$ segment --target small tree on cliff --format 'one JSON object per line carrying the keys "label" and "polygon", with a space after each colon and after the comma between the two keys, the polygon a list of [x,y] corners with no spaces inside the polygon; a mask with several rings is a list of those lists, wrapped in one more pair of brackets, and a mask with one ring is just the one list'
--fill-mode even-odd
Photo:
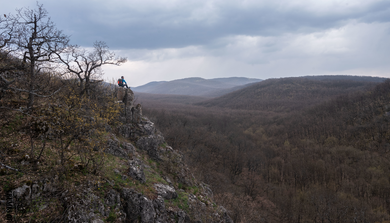
{"label": "small tree on cliff", "polygon": [[42,5],[37,4],[37,9],[24,8],[17,10],[18,13],[16,17],[17,21],[14,33],[12,44],[23,60],[24,63],[28,64],[27,73],[28,80],[25,81],[28,83],[28,102],[27,107],[31,108],[34,102],[35,90],[35,81],[42,71],[44,69],[49,67],[48,62],[55,62],[57,54],[65,49],[69,41],[69,37],[65,35],[55,27],[55,25],[48,16],[48,12],[44,9]]}
{"label": "small tree on cliff", "polygon": [[5,47],[10,44],[12,39],[13,39],[14,34],[14,30],[16,27],[16,22],[17,22],[16,18],[11,15],[8,15],[8,16],[4,14],[4,18],[3,16],[0,16],[0,50],[1,50]]}
{"label": "small tree on cliff", "polygon": [[72,74],[77,76],[80,82],[80,95],[83,95],[85,93],[89,93],[91,79],[99,75],[101,71],[101,67],[104,65],[109,65],[109,64],[118,66],[127,61],[127,58],[119,58],[115,57],[115,53],[109,50],[109,48],[105,42],[100,41],[96,41],[94,44],[93,50],[90,51],[82,48],[76,45],[67,48],[66,53],[62,54],[58,54],[61,61],[65,66],[68,73]]}

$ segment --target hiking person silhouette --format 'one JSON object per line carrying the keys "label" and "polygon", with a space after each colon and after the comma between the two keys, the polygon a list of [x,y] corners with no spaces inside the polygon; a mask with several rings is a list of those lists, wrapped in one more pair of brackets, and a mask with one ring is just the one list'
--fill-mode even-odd
{"label": "hiking person silhouette", "polygon": [[120,87],[124,87],[129,88],[126,81],[124,80],[124,76],[121,76],[121,79],[118,79],[118,84]]}

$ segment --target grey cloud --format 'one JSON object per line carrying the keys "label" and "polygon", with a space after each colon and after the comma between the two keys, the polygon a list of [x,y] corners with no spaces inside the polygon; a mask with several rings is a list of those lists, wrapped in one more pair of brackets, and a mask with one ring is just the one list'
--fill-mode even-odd
{"label": "grey cloud", "polygon": [[[390,1],[380,1],[352,0],[348,2],[359,4],[328,6],[324,7],[319,3],[342,2],[323,0],[313,1],[299,0],[262,1],[204,0],[169,1],[165,2],[148,0],[127,2],[118,0],[106,1],[77,0],[55,1],[41,1],[58,27],[71,36],[71,41],[76,44],[90,47],[95,40],[103,40],[113,49],[118,51],[118,55],[126,55],[132,61],[145,63],[141,67],[146,67],[142,74],[163,73],[169,76],[176,72],[178,76],[184,70],[197,70],[212,75],[219,72],[227,76],[234,76],[234,72],[242,71],[242,75],[256,75],[260,72],[270,75],[299,75],[359,69],[383,67],[386,72],[389,66],[387,60],[390,48],[388,43],[390,22]],[[4,13],[13,12],[15,7],[7,0],[7,6],[2,6],[0,11],[12,9]],[[25,0],[25,6],[35,7],[35,3]],[[171,70],[170,66],[181,68],[176,70]],[[20,5],[23,0],[14,0]],[[337,51],[340,47],[346,51]]]}
{"label": "grey cloud", "polygon": [[154,49],[158,48],[181,47],[192,45],[212,45],[215,40],[230,35],[269,36],[277,36],[289,33],[308,33],[320,30],[341,27],[351,20],[359,20],[365,22],[390,22],[390,2],[380,1],[363,8],[344,8],[331,10],[320,13],[312,11],[308,8],[297,6],[290,6],[282,7],[276,4],[255,4],[246,7],[230,1],[215,4],[202,18],[197,18],[195,11],[200,10],[208,1],[196,3],[183,3],[174,7],[160,7],[161,5],[146,7],[139,8],[138,4],[130,5],[118,3],[95,3],[91,1],[69,1],[65,3],[50,1],[43,1],[54,21],[65,31],[72,35],[72,41],[80,45],[90,45],[96,40],[105,40],[113,48]]}
{"label": "grey cloud", "polygon": [[360,20],[360,21],[365,22],[379,22],[381,23],[390,22],[390,1],[380,1],[370,6],[367,10],[364,16],[363,14]]}

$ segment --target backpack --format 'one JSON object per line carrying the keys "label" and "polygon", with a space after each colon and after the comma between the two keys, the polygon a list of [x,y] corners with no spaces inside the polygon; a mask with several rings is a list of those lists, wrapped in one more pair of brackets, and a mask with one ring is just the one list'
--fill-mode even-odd
{"label": "backpack", "polygon": [[118,79],[118,84],[119,86],[123,86],[123,84],[122,79]]}

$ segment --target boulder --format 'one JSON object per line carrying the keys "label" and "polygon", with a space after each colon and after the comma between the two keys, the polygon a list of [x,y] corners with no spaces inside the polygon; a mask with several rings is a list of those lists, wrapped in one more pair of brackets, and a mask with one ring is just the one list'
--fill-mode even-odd
{"label": "boulder", "polygon": [[166,212],[164,198],[160,196],[159,196],[154,200],[152,201],[153,203],[154,208],[156,212],[156,217],[155,222],[158,223],[163,223],[168,222],[167,219],[167,214]]}
{"label": "boulder", "polygon": [[135,148],[131,143],[127,143],[123,142],[122,145],[114,136],[113,139],[109,139],[107,142],[107,146],[104,152],[111,154],[115,156],[124,158],[128,158],[132,155],[134,155],[135,149]]}
{"label": "boulder", "polygon": [[136,180],[140,181],[141,183],[145,183],[145,175],[143,169],[143,162],[140,160],[136,158],[133,158],[135,159],[129,161],[129,176]]}
{"label": "boulder", "polygon": [[64,199],[66,202],[67,209],[66,218],[67,222],[89,222],[96,219],[97,221],[101,216],[108,217],[109,211],[105,206],[102,201],[98,196],[93,193],[91,189],[86,189],[80,193],[73,195],[67,194]]}
{"label": "boulder", "polygon": [[151,136],[146,136],[139,138],[137,142],[136,141],[136,145],[139,149],[147,151],[148,155],[154,160],[158,161],[160,160],[159,153],[159,145],[160,145],[164,142],[164,138],[159,135],[149,135]]}
{"label": "boulder", "polygon": [[120,194],[116,191],[112,189],[107,193],[107,194],[105,198],[105,202],[108,206],[113,207],[111,206],[119,205],[120,203]]}
{"label": "boulder", "polygon": [[13,198],[19,201],[25,200],[29,200],[31,195],[31,187],[25,184],[21,187],[17,188],[12,191]]}
{"label": "boulder", "polygon": [[159,195],[165,199],[169,199],[168,200],[177,198],[178,195],[177,194],[174,188],[168,185],[163,185],[165,184],[157,183],[159,184],[155,184],[154,186],[158,194]]}
{"label": "boulder", "polygon": [[153,223],[156,216],[156,213],[153,204],[153,202],[141,194],[136,192],[135,191],[131,189],[125,188],[122,192],[123,201],[122,205],[125,213],[126,215],[126,220],[129,222],[136,222],[139,218],[142,222],[149,223]]}

